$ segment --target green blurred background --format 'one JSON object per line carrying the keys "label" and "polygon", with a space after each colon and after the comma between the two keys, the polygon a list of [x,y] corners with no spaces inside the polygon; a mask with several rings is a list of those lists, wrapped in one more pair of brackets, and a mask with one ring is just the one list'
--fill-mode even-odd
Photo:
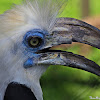
{"label": "green blurred background", "polygon": [[[77,69],[61,66],[50,66],[46,72],[44,74],[41,79],[41,83],[44,95],[44,100],[90,100],[89,96],[96,97],[96,96],[100,97],[100,80],[97,76],[87,72]],[[66,7],[63,12],[60,16],[61,17],[71,17],[79,19],[84,19],[82,18],[88,17],[100,15],[100,0],[69,0]],[[72,52],[76,54],[81,54],[86,57],[94,61],[98,64],[100,65],[100,50],[97,49],[92,47],[89,47],[86,45],[83,46],[83,45],[76,44],[68,48],[59,48],[62,50],[68,51]],[[0,0],[0,14],[5,13],[3,12],[9,9],[10,9],[12,4],[20,4],[21,0]]]}

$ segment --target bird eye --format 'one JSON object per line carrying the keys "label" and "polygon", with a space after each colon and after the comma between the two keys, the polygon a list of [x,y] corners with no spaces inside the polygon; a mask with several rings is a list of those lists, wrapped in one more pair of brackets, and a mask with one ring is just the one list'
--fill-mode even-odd
{"label": "bird eye", "polygon": [[43,40],[39,37],[29,37],[28,40],[28,44],[31,48],[35,48],[41,45],[42,41]]}

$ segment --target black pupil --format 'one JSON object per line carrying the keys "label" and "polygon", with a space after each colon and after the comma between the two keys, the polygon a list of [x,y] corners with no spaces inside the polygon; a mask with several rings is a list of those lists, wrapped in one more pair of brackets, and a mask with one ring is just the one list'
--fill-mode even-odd
{"label": "black pupil", "polygon": [[42,39],[39,37],[29,37],[28,40],[28,45],[33,48],[40,46],[42,42]]}

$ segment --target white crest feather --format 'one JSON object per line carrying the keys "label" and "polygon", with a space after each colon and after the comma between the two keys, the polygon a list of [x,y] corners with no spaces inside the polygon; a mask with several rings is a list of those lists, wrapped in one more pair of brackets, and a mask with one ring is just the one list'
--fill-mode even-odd
{"label": "white crest feather", "polygon": [[[9,82],[10,82],[13,80],[14,80],[23,84],[25,83],[26,84],[30,87],[33,87],[32,90],[36,94],[37,100],[43,100],[42,97],[42,92],[39,90],[41,90],[39,83],[39,79],[41,75],[45,70],[46,69],[40,66],[36,66],[31,69],[27,69],[26,71],[23,67],[23,62],[28,58],[28,54],[23,54],[24,50],[22,46],[22,43],[23,37],[26,33],[28,31],[35,28],[44,29],[50,32],[52,29],[55,23],[57,15],[59,14],[59,11],[65,0],[26,0],[22,2],[22,4],[14,6],[11,10],[5,12],[4,14],[0,15],[0,92],[1,98],[0,100],[3,100],[3,96],[6,88]],[[35,92],[34,87],[36,87],[36,84],[32,81],[38,81],[37,89],[38,88]],[[38,91],[40,91],[39,95],[38,97],[37,95]]]}
{"label": "white crest feather", "polygon": [[37,28],[46,29],[48,31],[52,30],[53,24],[54,26],[55,20],[56,18],[59,13],[59,10],[64,3],[65,0],[24,0],[21,5],[16,5],[10,10],[6,12],[2,15],[0,17],[0,27],[1,25],[0,29],[1,33],[9,33],[9,36],[13,31],[17,31],[20,27],[21,30],[21,27],[29,26],[30,24],[30,28],[32,26],[33,28]]}

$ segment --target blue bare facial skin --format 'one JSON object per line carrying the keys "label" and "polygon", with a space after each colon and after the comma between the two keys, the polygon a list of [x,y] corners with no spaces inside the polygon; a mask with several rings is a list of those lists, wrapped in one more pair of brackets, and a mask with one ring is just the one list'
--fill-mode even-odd
{"label": "blue bare facial skin", "polygon": [[33,59],[32,58],[28,58],[24,63],[24,68],[29,68],[33,66]]}
{"label": "blue bare facial skin", "polygon": [[34,65],[33,61],[32,57],[33,58],[32,56],[34,55],[36,57],[40,56],[38,55],[40,54],[35,54],[35,52],[40,51],[38,50],[42,50],[41,49],[45,44],[45,35],[49,34],[48,33],[47,31],[38,29],[34,29],[29,31],[24,35],[23,42],[23,43],[25,50],[25,55],[28,54],[29,58],[25,61],[23,66],[25,67],[23,68],[29,68],[33,66]]}

